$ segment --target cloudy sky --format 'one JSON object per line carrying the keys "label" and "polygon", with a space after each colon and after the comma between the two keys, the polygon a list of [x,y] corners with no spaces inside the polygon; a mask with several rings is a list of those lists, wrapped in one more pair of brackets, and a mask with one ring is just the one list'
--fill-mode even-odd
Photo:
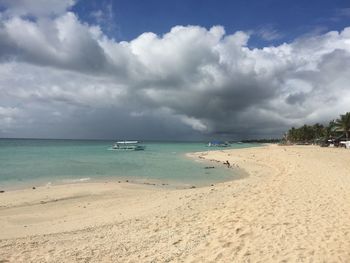
{"label": "cloudy sky", "polygon": [[241,139],[263,137],[279,137],[290,127],[305,123],[326,122],[350,110],[350,1],[286,1],[272,0],[250,1],[216,1],[182,0],[173,1],[151,0],[147,1],[127,0],[108,1],[86,0],[0,0],[0,137],[146,139],[190,140],[213,138]]}

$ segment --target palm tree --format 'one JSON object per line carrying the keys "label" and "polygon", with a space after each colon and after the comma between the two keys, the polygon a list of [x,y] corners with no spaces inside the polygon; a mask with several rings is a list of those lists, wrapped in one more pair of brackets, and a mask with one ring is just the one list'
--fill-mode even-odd
{"label": "palm tree", "polygon": [[338,131],[343,131],[345,133],[347,141],[349,137],[350,127],[350,112],[345,113],[347,114],[341,115],[340,114],[340,118],[336,120],[335,125]]}
{"label": "palm tree", "polygon": [[325,127],[323,133],[325,137],[326,139],[327,137],[327,139],[332,137],[333,135],[334,137],[334,133],[336,128],[336,124],[335,120],[333,120],[329,122],[328,126]]}

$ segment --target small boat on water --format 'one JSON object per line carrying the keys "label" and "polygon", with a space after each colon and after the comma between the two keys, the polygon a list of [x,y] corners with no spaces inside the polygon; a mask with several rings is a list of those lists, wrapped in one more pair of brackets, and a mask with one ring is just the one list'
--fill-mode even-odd
{"label": "small boat on water", "polygon": [[209,142],[207,146],[210,147],[228,147],[230,146],[229,142],[216,141],[213,141]]}
{"label": "small boat on water", "polygon": [[138,141],[118,141],[112,146],[112,150],[132,150],[136,151],[145,150],[145,146],[141,145],[140,145]]}

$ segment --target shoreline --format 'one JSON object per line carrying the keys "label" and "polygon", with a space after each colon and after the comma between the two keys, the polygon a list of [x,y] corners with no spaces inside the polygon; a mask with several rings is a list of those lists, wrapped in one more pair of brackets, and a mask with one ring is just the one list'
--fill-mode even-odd
{"label": "shoreline", "polygon": [[[271,145],[261,147],[210,152],[203,157],[221,162],[228,160],[232,163],[246,170],[249,176],[240,179],[194,189],[172,190],[149,186],[129,184],[78,184],[57,187],[55,191],[42,189],[38,191],[25,190],[20,193],[1,193],[0,222],[5,230],[0,233],[0,259],[11,262],[28,261],[34,262],[81,261],[136,262],[182,262],[285,261],[329,261],[346,262],[350,260],[350,224],[348,220],[350,213],[350,165],[348,161],[350,157],[350,151],[309,146],[282,146]],[[202,153],[196,153],[192,155],[199,157]]]}
{"label": "shoreline", "polygon": [[[232,177],[226,180],[210,181],[203,180],[202,182],[182,182],[182,183],[175,179],[161,179],[137,177],[108,176],[104,177],[94,177],[70,178],[58,180],[56,181],[42,178],[35,180],[23,181],[19,181],[16,183],[5,183],[0,189],[1,193],[29,189],[34,189],[46,187],[46,188],[63,185],[98,183],[127,183],[141,185],[148,185],[173,189],[185,189],[193,187],[197,188],[211,186],[211,185],[239,179],[248,175],[241,169],[236,169],[234,167],[230,167],[236,170],[232,171]],[[197,158],[196,153],[208,153],[207,152],[191,152],[183,154],[183,158],[187,158],[195,162],[199,161],[203,163],[208,163],[207,168],[213,161],[214,160],[207,160],[204,158]],[[217,164],[221,164],[213,168],[218,169],[227,169],[222,163],[214,161]],[[209,150],[213,152],[218,150]]]}

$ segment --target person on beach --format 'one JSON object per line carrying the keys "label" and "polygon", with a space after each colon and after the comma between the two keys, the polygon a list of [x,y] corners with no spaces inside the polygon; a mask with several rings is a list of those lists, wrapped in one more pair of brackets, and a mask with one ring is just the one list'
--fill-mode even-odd
{"label": "person on beach", "polygon": [[231,165],[230,164],[228,160],[227,159],[225,163],[224,161],[225,166],[226,164],[229,169]]}

